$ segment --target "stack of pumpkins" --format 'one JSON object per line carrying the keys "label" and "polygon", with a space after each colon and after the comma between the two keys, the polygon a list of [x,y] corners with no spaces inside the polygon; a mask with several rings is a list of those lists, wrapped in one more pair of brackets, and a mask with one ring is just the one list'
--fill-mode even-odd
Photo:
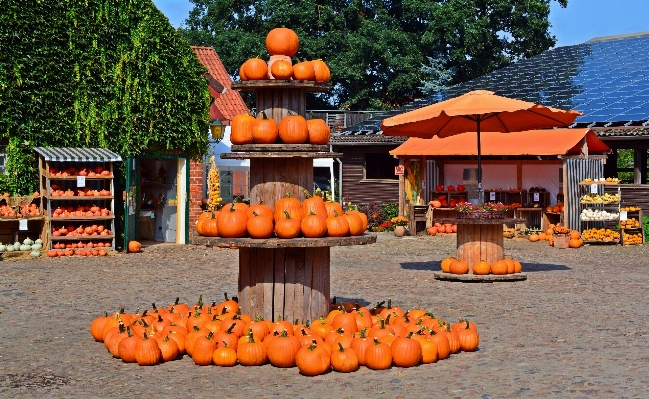
{"label": "stack of pumpkins", "polygon": [[249,59],[242,64],[239,71],[241,81],[274,79],[279,80],[291,80],[325,82],[329,81],[330,77],[330,71],[325,62],[321,60],[305,61],[299,62],[293,65],[291,59],[297,52],[299,48],[299,39],[297,35],[293,30],[284,27],[272,29],[268,34],[266,38],[266,49],[271,56],[268,63],[260,58],[253,58]]}
{"label": "stack of pumpkins", "polygon": [[257,239],[264,239],[274,237],[289,239],[301,236],[308,238],[356,236],[361,235],[366,231],[368,222],[366,215],[358,210],[349,210],[344,213],[341,204],[331,201],[325,201],[319,196],[311,196],[307,195],[307,199],[302,203],[288,194],[283,198],[276,202],[274,209],[265,204],[261,204],[249,206],[244,203],[232,203],[224,204],[220,211],[207,211],[200,215],[196,224],[197,233],[201,236],[231,238],[239,238],[248,236]]}
{"label": "stack of pumpkins", "polygon": [[[490,263],[486,261],[481,261],[471,266],[472,273],[476,275],[486,275],[490,274],[499,275],[518,273],[522,272],[522,267],[521,263],[509,258],[504,258],[503,260]],[[441,268],[443,272],[454,274],[468,274],[470,269],[467,261],[460,261],[453,257],[449,257],[441,261]]]}
{"label": "stack of pumpkins", "polygon": [[11,252],[16,251],[29,252],[30,256],[35,258],[41,256],[40,250],[42,249],[43,243],[41,239],[31,240],[30,238],[26,238],[21,244],[18,240],[13,244],[4,244],[0,243],[0,253],[5,252]]}
{"label": "stack of pumpkins", "polygon": [[232,127],[230,139],[232,143],[237,145],[252,144],[273,144],[277,143],[292,144],[303,144],[324,145],[328,143],[330,138],[330,128],[323,119],[316,119],[314,118],[307,120],[302,116],[292,113],[282,118],[279,124],[272,118],[268,118],[266,114],[262,110],[256,118],[247,114],[240,114],[235,116],[232,121]]}
{"label": "stack of pumpkins", "polygon": [[110,353],[125,362],[148,366],[176,359],[186,353],[199,365],[233,366],[238,363],[244,366],[256,366],[268,363],[281,368],[297,367],[303,375],[312,376],[322,374],[332,369],[338,372],[353,372],[364,366],[378,371],[392,366],[409,367],[436,362],[460,351],[473,351],[479,346],[479,335],[474,323],[462,319],[452,325],[419,308],[405,312],[399,307],[376,308],[371,310],[356,304],[350,306],[346,303],[310,324],[293,324],[287,321],[272,322],[242,314],[236,301],[229,299],[226,294],[225,301],[205,307],[200,298],[197,304],[190,306],[178,302],[165,308],[156,307],[141,314],[127,314],[122,311],[94,319],[90,327],[91,334],[96,341],[103,342]]}
{"label": "stack of pumpkins", "polygon": [[427,233],[432,236],[434,236],[438,234],[438,233],[445,234],[450,234],[457,233],[457,225],[448,223],[443,224],[436,222],[434,225],[429,228],[428,227]]}

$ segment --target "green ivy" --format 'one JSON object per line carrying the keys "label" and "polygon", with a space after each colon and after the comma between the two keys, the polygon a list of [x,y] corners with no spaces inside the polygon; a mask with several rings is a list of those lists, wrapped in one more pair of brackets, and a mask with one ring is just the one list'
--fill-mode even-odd
{"label": "green ivy", "polygon": [[207,151],[207,132],[209,121],[209,94],[205,80],[201,75],[205,71],[188,44],[169,23],[150,0],[6,0],[0,15],[0,140],[8,140],[6,173],[0,176],[0,191],[23,195],[35,191],[38,186],[36,147],[97,147],[110,149],[123,157],[174,151],[199,156]]}

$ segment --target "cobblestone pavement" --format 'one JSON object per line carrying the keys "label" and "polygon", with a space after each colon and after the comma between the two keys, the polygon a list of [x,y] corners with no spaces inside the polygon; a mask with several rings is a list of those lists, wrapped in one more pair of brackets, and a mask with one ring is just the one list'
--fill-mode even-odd
{"label": "cobblestone pavement", "polygon": [[271,366],[222,368],[195,366],[189,357],[153,367],[140,367],[113,359],[102,344],[94,342],[88,331],[91,320],[106,310],[150,308],[152,302],[169,305],[178,296],[184,301],[193,304],[201,293],[206,301],[221,300],[223,292],[236,293],[238,251],[191,246],[161,245],[148,248],[142,253],[100,258],[68,258],[0,262],[0,397],[5,398],[265,398],[269,397],[328,398],[649,398],[649,325],[648,288],[649,246],[589,246],[578,250],[550,248],[547,244],[510,241],[505,243],[506,254],[522,262],[529,279],[521,282],[465,283],[434,280],[432,275],[448,252],[454,252],[455,238],[450,236],[399,238],[382,234],[375,245],[332,248],[331,295],[368,304],[389,298],[404,308],[423,307],[449,321],[465,316],[477,324],[481,338],[478,352],[457,354],[434,364],[405,369],[395,367],[382,372],[362,368],[354,374],[331,373],[315,377],[300,376],[297,369],[279,369]]}

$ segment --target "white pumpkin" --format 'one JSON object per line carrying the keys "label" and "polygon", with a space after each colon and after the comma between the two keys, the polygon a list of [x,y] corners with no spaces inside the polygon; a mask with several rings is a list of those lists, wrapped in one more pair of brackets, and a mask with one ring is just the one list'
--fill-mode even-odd
{"label": "white pumpkin", "polygon": [[31,245],[31,250],[35,251],[39,251],[42,247],[42,244],[38,243],[34,243],[36,244]]}
{"label": "white pumpkin", "polygon": [[32,251],[31,253],[30,251],[30,256],[34,258],[42,256],[41,255],[39,251]]}
{"label": "white pumpkin", "polygon": [[30,246],[35,243],[29,238],[26,238],[23,242],[24,245],[28,245]]}

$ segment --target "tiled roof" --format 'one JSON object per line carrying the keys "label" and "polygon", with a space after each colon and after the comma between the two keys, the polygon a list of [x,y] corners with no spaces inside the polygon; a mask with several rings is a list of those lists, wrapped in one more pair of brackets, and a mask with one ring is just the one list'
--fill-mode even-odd
{"label": "tiled roof", "polygon": [[446,91],[421,99],[395,110],[376,114],[370,119],[336,133],[336,137],[360,134],[367,135],[381,135],[380,124],[385,118],[458,96],[477,89],[492,91],[500,95],[562,109],[573,109],[584,112],[571,127],[587,127],[597,131],[600,137],[647,135],[649,124],[649,77],[647,66],[649,62],[649,31],[636,34],[599,38],[577,45],[554,48],[534,57],[520,61],[470,81],[453,86]]}
{"label": "tiled roof", "polygon": [[208,69],[208,73],[221,84],[225,88],[225,92],[220,94],[216,99],[214,104],[218,110],[227,120],[231,121],[235,115],[249,112],[249,111],[238,91],[231,89],[231,78],[228,73],[215,50],[211,47],[191,46],[200,62]]}

